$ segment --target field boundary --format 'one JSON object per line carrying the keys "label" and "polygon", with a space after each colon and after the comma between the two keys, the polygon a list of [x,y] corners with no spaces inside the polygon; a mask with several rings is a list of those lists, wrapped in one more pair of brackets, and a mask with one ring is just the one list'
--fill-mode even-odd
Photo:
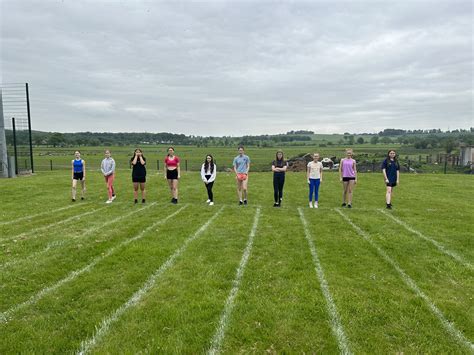
{"label": "field boundary", "polygon": [[146,281],[141,288],[134,293],[131,298],[107,317],[102,320],[92,337],[82,341],[80,349],[77,353],[80,354],[87,354],[109,330],[112,323],[116,322],[119,318],[122,315],[130,308],[136,305],[143,297],[149,291],[153,288],[158,278],[173,265],[175,260],[185,251],[188,245],[202,234],[208,227],[221,213],[224,207],[221,207],[213,216],[192,235],[184,241],[183,245],[177,249],[175,251]]}
{"label": "field boundary", "polygon": [[425,301],[425,303],[432,312],[438,319],[448,333],[456,339],[459,343],[473,351],[474,349],[474,345],[470,340],[466,338],[462,332],[458,330],[453,322],[448,321],[441,311],[417,285],[413,279],[405,273],[405,271],[382,249],[373,241],[369,234],[364,231],[358,226],[344,213],[337,207],[335,211],[342,216],[342,217],[357,233],[360,236],[370,244],[386,262],[392,266],[399,274],[407,286],[419,297]]}
{"label": "field boundary", "polygon": [[240,287],[241,280],[243,276],[252,248],[261,212],[261,208],[258,206],[254,219],[253,225],[248,238],[247,244],[236,272],[236,276],[232,283],[232,288],[225,303],[224,309],[221,315],[219,323],[211,342],[211,346],[208,352],[209,355],[213,355],[219,353],[228,323],[234,306],[234,302]]}

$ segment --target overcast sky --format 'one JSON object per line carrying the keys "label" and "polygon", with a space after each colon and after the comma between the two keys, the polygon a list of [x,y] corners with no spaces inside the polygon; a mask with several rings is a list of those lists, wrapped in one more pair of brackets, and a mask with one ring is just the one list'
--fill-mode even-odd
{"label": "overcast sky", "polygon": [[201,135],[273,134],[299,129],[309,129],[319,133],[376,132],[385,128],[419,129],[424,128],[468,128],[473,126],[473,6],[471,0],[427,1],[212,1],[208,2],[164,1],[1,0],[1,61],[2,83],[29,82],[33,129],[51,131],[168,132]]}

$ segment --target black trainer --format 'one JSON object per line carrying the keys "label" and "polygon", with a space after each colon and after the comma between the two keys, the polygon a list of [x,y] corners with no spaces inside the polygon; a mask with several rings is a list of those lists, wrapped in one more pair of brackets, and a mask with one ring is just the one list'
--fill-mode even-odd
{"label": "black trainer", "polygon": [[134,204],[137,204],[138,202],[138,200],[136,198],[134,201]]}
{"label": "black trainer", "polygon": [[72,197],[72,202],[76,202],[77,201],[73,198]]}
{"label": "black trainer", "polygon": [[392,209],[392,205],[391,204],[387,204],[386,207],[388,209]]}
{"label": "black trainer", "polygon": [[142,199],[142,203],[145,203],[145,199]]}
{"label": "black trainer", "polygon": [[275,202],[273,206],[274,207],[278,207],[279,206],[278,203]]}
{"label": "black trainer", "polygon": [[349,204],[348,203],[347,208],[352,208],[352,206],[353,205]]}
{"label": "black trainer", "polygon": [[81,200],[84,200],[84,197],[81,197]]}
{"label": "black trainer", "polygon": [[239,202],[239,205],[243,205],[243,201],[241,199]]}
{"label": "black trainer", "polygon": [[346,205],[346,203],[342,203],[341,207],[345,207]]}
{"label": "black trainer", "polygon": [[243,202],[245,206],[246,205],[248,204],[248,203],[246,199],[245,198]]}

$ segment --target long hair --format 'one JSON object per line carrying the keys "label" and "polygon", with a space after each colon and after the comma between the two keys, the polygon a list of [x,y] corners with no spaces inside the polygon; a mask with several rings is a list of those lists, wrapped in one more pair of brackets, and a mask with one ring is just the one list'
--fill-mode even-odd
{"label": "long hair", "polygon": [[142,153],[142,157],[145,161],[146,159],[143,154],[143,152],[140,148],[136,148],[134,151],[133,155],[131,159],[132,160],[135,158],[137,150],[138,151],[141,153]]}
{"label": "long hair", "polygon": [[[275,158],[276,161],[284,161],[284,154],[282,150],[278,150],[276,153]],[[278,159],[278,154],[281,153],[282,157],[281,159]]]}
{"label": "long hair", "polygon": [[169,146],[171,147],[168,147],[167,152],[168,152],[167,155],[168,157],[170,155],[168,151],[169,151],[171,148],[173,150],[173,154],[175,150],[173,146]]}
{"label": "long hair", "polygon": [[387,163],[387,166],[390,162],[391,164],[390,153],[391,152],[393,151],[395,154],[394,160],[393,160],[396,166],[399,167],[399,164],[397,155],[395,150],[394,149],[390,149],[387,153],[386,159]]}
{"label": "long hair", "polygon": [[[212,175],[213,174],[214,168],[214,160],[212,155],[211,154],[207,154],[204,162],[204,166],[205,172],[209,170],[209,166],[210,167],[210,171]],[[211,157],[211,161],[209,162],[207,161],[207,157]]]}

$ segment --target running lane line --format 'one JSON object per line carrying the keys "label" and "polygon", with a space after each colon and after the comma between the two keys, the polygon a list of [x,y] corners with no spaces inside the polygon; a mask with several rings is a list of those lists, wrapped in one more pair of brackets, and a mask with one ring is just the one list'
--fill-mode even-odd
{"label": "running lane line", "polygon": [[355,224],[352,221],[348,216],[336,207],[335,211],[342,216],[345,221],[365,240],[377,251],[379,255],[397,271],[407,286],[419,297],[424,300],[427,306],[438,319],[448,333],[456,339],[461,344],[468,348],[472,353],[474,350],[474,345],[470,340],[466,338],[462,332],[458,330],[453,322],[448,321],[441,311],[417,285],[394,260],[383,251],[372,239],[368,234]]}
{"label": "running lane line", "polygon": [[85,354],[90,352],[96,345],[108,332],[112,324],[116,322],[128,309],[135,306],[155,285],[158,278],[173,265],[175,261],[186,249],[188,245],[202,234],[217,217],[225,207],[221,207],[213,216],[192,235],[185,240],[182,246],[175,250],[173,254],[152,274],[149,277],[139,290],[134,293],[131,298],[108,316],[104,318],[98,326],[96,326],[96,331],[91,337],[81,342],[81,346],[77,353],[80,354]]}
{"label": "running lane line", "polygon": [[422,239],[431,243],[441,252],[446,255],[451,257],[464,266],[470,270],[474,270],[473,265],[467,261],[462,257],[456,253],[452,251],[445,248],[442,244],[435,240],[431,238],[426,236],[420,232],[414,229],[409,225],[405,222],[397,218],[391,214],[381,209],[376,210],[383,214],[405,228],[405,229],[421,238]]}
{"label": "running lane line", "polygon": [[151,230],[164,223],[175,216],[188,206],[185,205],[167,217],[149,226],[134,237],[124,240],[119,244],[107,250],[106,252],[95,258],[87,265],[80,269],[70,272],[67,277],[64,278],[52,285],[44,288],[40,291],[32,296],[27,300],[8,309],[7,311],[0,313],[0,324],[9,322],[14,314],[20,310],[35,303],[48,294],[65,284],[75,279],[80,275],[90,270],[101,261],[111,255],[119,249],[131,243],[144,237]]}
{"label": "running lane line", "polygon": [[303,224],[305,235],[307,241],[311,252],[313,261],[322,292],[326,301],[326,308],[331,320],[331,325],[332,331],[337,340],[339,349],[341,354],[351,354],[351,352],[347,338],[345,334],[339,314],[329,289],[328,283],[325,277],[323,268],[320,262],[318,254],[309,229],[308,224],[301,206],[298,210],[302,224]]}
{"label": "running lane line", "polygon": [[244,272],[247,263],[252,249],[261,210],[259,206],[256,212],[252,228],[248,240],[247,244],[236,272],[236,276],[233,282],[233,286],[229,294],[225,304],[224,309],[212,340],[211,342],[211,346],[208,352],[209,355],[213,355],[219,353],[228,323],[234,306],[234,302],[237,295]]}

